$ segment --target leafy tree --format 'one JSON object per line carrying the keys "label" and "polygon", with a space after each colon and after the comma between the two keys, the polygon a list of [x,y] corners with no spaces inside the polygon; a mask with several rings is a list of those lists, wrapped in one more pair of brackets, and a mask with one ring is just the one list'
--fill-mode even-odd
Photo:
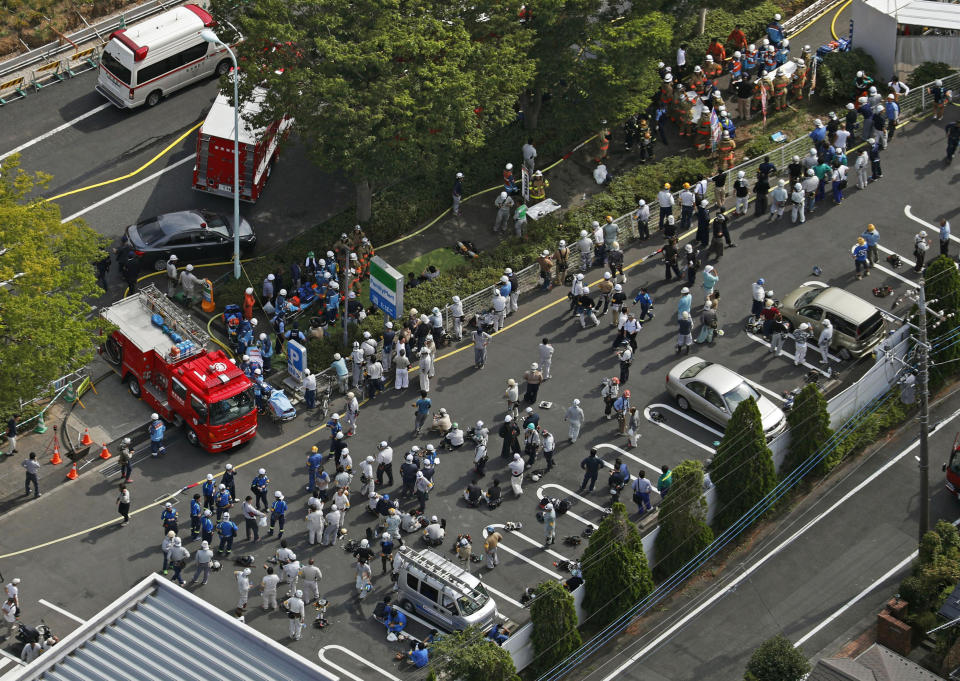
{"label": "leafy tree", "polygon": [[530,79],[531,65],[525,57],[530,38],[519,26],[511,6],[486,0],[466,6],[434,0],[359,0],[350,4],[331,0],[261,0],[231,9],[228,0],[220,0],[214,10],[232,17],[246,38],[238,48],[245,74],[242,99],[248,98],[255,84],[265,86],[268,93],[255,122],[264,123],[287,113],[295,117],[297,129],[315,163],[327,170],[346,173],[357,187],[357,216],[362,222],[370,218],[372,191],[423,167],[443,167],[449,163],[451,151],[480,148],[487,134],[514,120],[517,92]]}
{"label": "leafy tree", "polygon": [[654,543],[657,563],[654,569],[654,576],[661,581],[672,575],[713,541],[714,535],[706,520],[707,504],[703,494],[704,470],[702,462],[694,460],[685,460],[673,469],[673,483],[668,494],[662,501],[659,511],[659,530]]}
{"label": "leafy tree", "polygon": [[586,590],[583,606],[591,616],[597,615],[598,627],[611,622],[650,593],[654,586],[652,576],[643,547],[641,534],[634,523],[629,520],[625,506],[621,503],[614,503],[612,513],[603,519],[591,537],[582,559],[583,575]]}
{"label": "leafy tree", "polygon": [[744,677],[744,681],[801,681],[810,670],[810,665],[800,649],[795,647],[789,640],[782,635],[778,634],[760,645],[753,653],[748,663]]}
{"label": "leafy tree", "polygon": [[[790,434],[790,442],[787,455],[782,465],[781,477],[786,477],[811,456],[817,452],[832,435],[826,401],[817,385],[810,382],[796,395],[793,406],[787,417]],[[839,457],[835,451],[817,464],[816,471],[818,475],[825,475],[840,461]]]}
{"label": "leafy tree", "polygon": [[816,94],[828,101],[844,104],[852,100],[855,93],[854,79],[858,71],[862,71],[879,81],[880,76],[876,71],[876,64],[873,58],[861,48],[855,48],[846,52],[832,52],[826,55],[817,70]]}
{"label": "leafy tree", "polygon": [[0,412],[7,413],[18,409],[18,399],[29,400],[43,392],[51,381],[82,366],[92,359],[100,325],[96,319],[87,320],[91,308],[85,299],[103,294],[96,281],[93,263],[104,256],[105,240],[78,219],[62,225],[58,205],[27,198],[37,188],[46,184],[51,177],[42,173],[28,174],[20,169],[18,155],[5,159],[0,170],[0,323]]}
{"label": "leafy tree", "polygon": [[440,678],[455,679],[462,681],[519,681],[511,654],[492,641],[485,638],[484,633],[479,626],[473,626],[468,629],[443,635],[430,648],[430,665]]}
{"label": "leafy tree", "polygon": [[553,101],[563,104],[552,111],[551,128],[555,129],[558,120],[570,128],[599,127],[601,119],[620,120],[646,107],[657,86],[656,61],[669,50],[673,27],[673,20],[658,12],[631,10],[620,16],[615,6],[602,0],[546,0],[531,6],[531,12],[523,18],[523,26],[532,38],[529,54],[534,63],[535,78],[520,92],[525,126],[531,130],[538,127],[544,96],[549,93]]}
{"label": "leafy tree", "polygon": [[776,486],[777,480],[771,452],[767,446],[762,426],[760,413],[753,398],[740,402],[728,423],[725,434],[717,450],[711,470],[711,477],[715,484],[721,506],[715,517],[715,526],[719,531],[728,528]]}
{"label": "leafy tree", "polygon": [[553,667],[557,661],[564,659],[582,646],[582,640],[577,627],[578,621],[572,595],[558,581],[548,581],[541,584],[536,591],[536,598],[531,602],[530,615],[533,626],[532,640],[535,657],[532,665],[533,673],[539,676]]}
{"label": "leafy tree", "polygon": [[932,62],[926,61],[917,66],[910,74],[907,80],[910,87],[919,87],[935,80],[944,78],[955,72],[957,69],[943,62]]}
{"label": "leafy tree", "polygon": [[928,313],[928,334],[933,350],[930,355],[931,368],[930,373],[930,386],[935,389],[944,383],[960,369],[960,362],[953,361],[960,358],[960,299],[960,276],[952,260],[945,256],[937,256],[926,268],[924,275],[926,299],[930,308],[942,314],[944,319]]}

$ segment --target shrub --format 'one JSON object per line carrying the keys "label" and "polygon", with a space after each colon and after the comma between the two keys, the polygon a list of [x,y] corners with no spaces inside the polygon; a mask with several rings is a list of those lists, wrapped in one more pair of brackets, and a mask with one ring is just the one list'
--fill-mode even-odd
{"label": "shrub", "polygon": [[907,80],[908,87],[918,87],[934,81],[940,79],[944,78],[956,72],[956,69],[943,62],[923,62],[912,71]]}
{"label": "shrub", "polygon": [[564,659],[582,646],[582,640],[577,627],[577,616],[572,595],[558,581],[548,581],[541,584],[536,591],[536,597],[532,602],[530,608],[530,616],[533,628],[532,637],[534,659],[531,665],[532,674],[540,675],[548,671],[560,660]]}
{"label": "shrub", "polygon": [[[751,398],[740,403],[732,415],[716,453],[711,470],[711,478],[715,484],[720,507],[715,517],[715,527],[717,531],[725,530],[736,522],[776,486],[776,475],[771,452],[767,446],[761,422],[761,417],[755,401]],[[756,516],[750,523],[756,522],[760,516]]]}
{"label": "shrub", "polygon": [[447,633],[437,639],[430,647],[430,668],[437,672],[437,677],[462,681],[519,681],[511,654],[492,641],[485,638],[483,630],[477,625],[462,631]]}
{"label": "shrub", "polygon": [[744,677],[745,681],[801,681],[811,669],[810,665],[800,649],[795,647],[783,634],[779,634],[760,645],[753,653],[747,665]]}
{"label": "shrub", "polygon": [[826,55],[817,68],[816,94],[827,101],[845,104],[851,101],[854,95],[854,80],[858,71],[863,71],[867,74],[876,78],[876,65],[874,59],[861,48],[855,48],[846,52],[832,52]]}
{"label": "shrub", "polygon": [[930,360],[933,365],[930,372],[930,386],[934,391],[955,375],[960,366],[955,360],[960,359],[960,343],[956,342],[960,329],[960,283],[960,277],[950,257],[938,256],[927,266],[924,279],[926,283],[925,289],[926,299],[932,302],[930,306],[941,313],[947,318],[943,320],[929,313],[927,319],[932,348]]}
{"label": "shrub", "polygon": [[[811,456],[818,452],[832,435],[826,401],[816,384],[810,383],[805,386],[796,397],[792,408],[787,417],[790,434],[790,445],[780,472],[781,478],[785,478]],[[826,475],[839,461],[835,449],[816,465],[816,475]]]}
{"label": "shrub", "polygon": [[653,581],[638,528],[628,518],[625,506],[621,503],[614,503],[612,513],[603,519],[591,537],[582,558],[583,574],[586,590],[583,605],[587,612],[596,617],[595,624],[602,627],[614,620],[649,594],[653,589]]}
{"label": "shrub", "polygon": [[694,460],[685,460],[673,469],[673,483],[668,494],[663,500],[659,509],[659,529],[654,544],[657,563],[654,569],[654,577],[661,582],[680,569],[713,540],[713,532],[706,522],[707,504],[703,494],[704,471],[702,462]]}

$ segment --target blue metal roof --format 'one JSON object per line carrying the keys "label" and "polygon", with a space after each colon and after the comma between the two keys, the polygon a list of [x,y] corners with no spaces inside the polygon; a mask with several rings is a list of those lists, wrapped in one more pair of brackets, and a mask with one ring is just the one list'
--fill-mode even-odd
{"label": "blue metal roof", "polygon": [[335,676],[183,589],[153,574],[76,630],[24,669],[16,681],[117,681],[121,679],[137,679],[155,681],[209,681],[213,679],[243,679],[247,681],[275,681],[279,679],[315,679],[319,681],[335,681]]}

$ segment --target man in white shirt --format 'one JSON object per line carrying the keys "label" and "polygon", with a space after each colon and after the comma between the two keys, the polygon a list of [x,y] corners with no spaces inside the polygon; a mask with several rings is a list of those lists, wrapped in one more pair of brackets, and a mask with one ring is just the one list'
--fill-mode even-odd
{"label": "man in white shirt", "polygon": [[511,473],[511,486],[516,498],[523,494],[522,488],[523,474],[525,469],[525,465],[521,455],[515,451],[513,458],[508,467]]}
{"label": "man in white shirt", "polygon": [[20,658],[24,663],[29,664],[39,656],[43,651],[42,646],[36,642],[32,642],[25,645],[21,653]]}
{"label": "man in white shirt", "polygon": [[242,615],[244,610],[247,608],[248,596],[250,588],[250,576],[253,571],[249,568],[244,568],[243,570],[234,572],[237,582],[239,598],[236,611],[238,615]]}
{"label": "man in white shirt", "polygon": [[266,575],[262,578],[260,586],[262,599],[262,606],[265,611],[277,609],[277,587],[280,581],[279,576],[275,574],[273,567],[268,567]]}
{"label": "man in white shirt", "polygon": [[585,230],[581,230],[580,234],[580,238],[577,243],[581,256],[581,271],[586,272],[589,268],[591,264],[593,253],[593,242],[590,238],[588,232]]}
{"label": "man in white shirt", "polygon": [[495,334],[505,324],[507,299],[501,293],[499,287],[495,287],[492,302],[492,307],[494,315],[494,326],[493,330]]}
{"label": "man in white shirt", "polygon": [[[379,392],[383,390],[383,380],[384,370],[380,359],[376,359],[367,366],[368,386],[368,398],[372,398]],[[354,422],[350,423],[350,410],[348,405],[347,419],[350,426],[348,436],[356,433],[355,426],[356,411],[354,411]]]}
{"label": "man in white shirt", "polygon": [[444,437],[444,443],[447,449],[460,449],[463,445],[465,440],[463,430],[459,428],[459,423],[453,423],[451,428]]}
{"label": "man in white shirt", "polygon": [[4,623],[8,628],[8,633],[6,637],[9,639],[13,637],[17,626],[17,621],[16,612],[17,606],[13,598],[7,598],[0,609],[2,612]]}
{"label": "man in white shirt", "polygon": [[457,341],[461,341],[462,337],[463,308],[461,300],[459,296],[452,296],[452,303],[449,307],[449,317],[453,320],[454,332],[454,336]]}
{"label": "man in white shirt", "polygon": [[555,348],[549,343],[548,338],[543,338],[541,343],[538,347],[539,359],[539,364],[543,377],[544,382],[552,377],[550,371]]}
{"label": "man in white shirt", "polygon": [[662,190],[658,192],[657,199],[659,207],[659,228],[662,232],[668,217],[672,216],[672,212],[675,201],[671,192],[671,187],[669,183],[665,183]]}
{"label": "man in white shirt", "polygon": [[303,592],[299,589],[293,596],[285,601],[284,606],[288,612],[289,622],[289,635],[292,640],[300,640],[304,626],[305,614],[305,605],[303,599]]}
{"label": "man in white shirt", "polygon": [[325,523],[324,522],[324,514],[322,505],[317,505],[312,508],[306,517],[306,523],[308,531],[308,544],[313,545],[322,540]]}
{"label": "man in white shirt", "polygon": [[323,578],[321,571],[314,563],[314,559],[310,558],[307,565],[301,567],[300,575],[302,579],[302,583],[305,590],[305,595],[304,599],[305,603],[311,603],[316,602],[319,598],[319,580]]}

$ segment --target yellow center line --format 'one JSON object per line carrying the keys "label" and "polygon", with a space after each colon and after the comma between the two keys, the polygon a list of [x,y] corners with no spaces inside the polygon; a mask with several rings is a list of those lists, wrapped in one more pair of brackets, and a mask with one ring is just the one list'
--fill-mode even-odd
{"label": "yellow center line", "polygon": [[836,22],[841,12],[852,3],[852,0],[848,0],[838,8],[831,22],[830,29],[834,40],[839,40],[839,37],[836,32],[835,27]]}

